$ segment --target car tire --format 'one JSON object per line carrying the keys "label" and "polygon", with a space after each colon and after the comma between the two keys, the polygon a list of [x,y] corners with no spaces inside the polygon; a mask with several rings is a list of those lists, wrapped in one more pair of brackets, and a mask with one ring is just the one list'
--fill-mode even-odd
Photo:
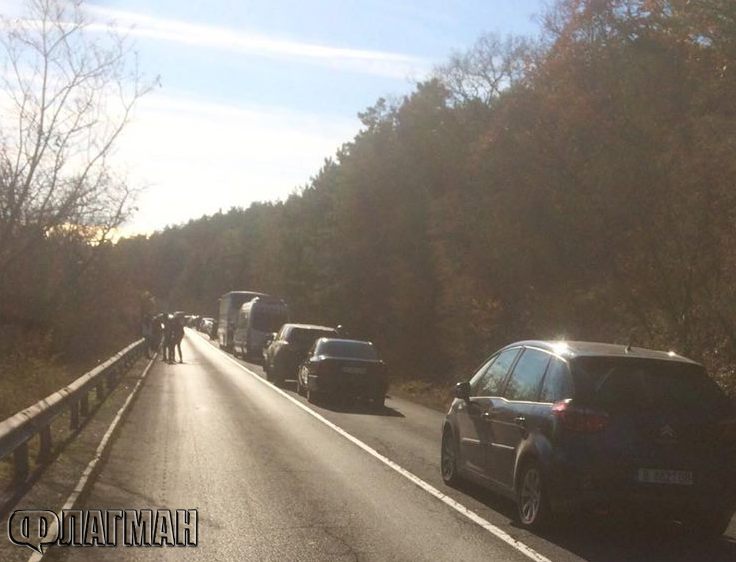
{"label": "car tire", "polygon": [[458,451],[457,444],[451,429],[447,428],[443,431],[441,447],[441,463],[440,463],[442,478],[445,484],[451,486],[457,485],[460,479],[458,471]]}
{"label": "car tire", "polygon": [[307,386],[306,395],[307,401],[312,404],[316,404],[320,402],[320,397],[318,393],[312,390],[308,387]]}
{"label": "car tire", "polygon": [[284,384],[284,379],[280,372],[280,369],[274,368],[269,369],[270,375],[270,379],[273,384],[278,387],[282,387]]}
{"label": "car tire", "polygon": [[551,517],[551,511],[545,479],[540,464],[535,460],[527,460],[522,466],[518,474],[518,481],[516,493],[517,517],[522,527],[534,530],[542,529],[549,524]]}
{"label": "car tire", "polygon": [[385,405],[385,395],[381,394],[383,395],[376,396],[373,400],[373,407],[378,410],[380,410],[384,409]]}

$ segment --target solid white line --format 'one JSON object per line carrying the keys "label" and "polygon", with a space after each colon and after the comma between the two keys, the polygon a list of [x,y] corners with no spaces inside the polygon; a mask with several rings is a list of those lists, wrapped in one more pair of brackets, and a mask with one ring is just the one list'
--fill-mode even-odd
{"label": "solid white line", "polygon": [[[155,360],[158,355],[154,355],[153,359],[151,359],[128,397],[117,413],[111,424],[100,442],[96,450],[95,455],[86,467],[74,489],[67,499],[62,508],[62,511],[72,509],[81,494],[84,490],[96,466],[99,462],[112,435],[128,407],[148,373]],[[46,551],[43,553],[34,552],[30,557],[28,562],[37,562],[42,559]],[[58,523],[54,522],[51,527],[58,527]]]}
{"label": "solid white line", "polygon": [[249,374],[259,382],[277,392],[307,413],[403,476],[428,493],[441,501],[532,560],[536,562],[551,562],[548,558],[513,537],[455,500],[440,491],[436,488],[380,453],[371,447],[279,388],[264,379],[241,363],[207,341],[216,351],[220,351],[223,357]]}

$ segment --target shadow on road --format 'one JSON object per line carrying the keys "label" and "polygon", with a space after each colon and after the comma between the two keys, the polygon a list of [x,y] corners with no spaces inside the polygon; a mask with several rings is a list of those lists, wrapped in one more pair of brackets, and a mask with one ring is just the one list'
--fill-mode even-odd
{"label": "shadow on road", "polygon": [[323,408],[334,412],[381,416],[388,417],[396,417],[405,418],[404,414],[392,408],[386,406],[378,407],[369,404],[346,401],[334,402],[325,402],[318,404]]}
{"label": "shadow on road", "polygon": [[[404,414],[392,408],[385,406],[379,407],[369,404],[347,399],[345,400],[324,400],[319,403],[319,407],[338,413],[348,413],[389,417],[396,417],[405,418]],[[286,380],[281,388],[284,390],[290,391],[296,394],[297,386],[295,380]]]}
{"label": "shadow on road", "polygon": [[[567,519],[547,531],[537,533],[538,536],[586,560],[598,562],[644,561],[693,562],[733,562],[736,558],[736,538],[729,535],[716,540],[704,541],[686,533],[679,525],[673,522],[658,521],[633,513],[605,515],[586,514]],[[515,524],[515,507],[514,502],[472,483],[461,483],[457,489],[506,517]]]}
{"label": "shadow on road", "polygon": [[689,535],[676,523],[671,522],[647,520],[643,517],[629,514],[605,517],[574,518],[568,526],[541,536],[546,539],[570,551],[587,560],[605,562],[623,561],[700,561],[723,562],[736,560],[736,540],[725,536],[715,540],[705,541]]}

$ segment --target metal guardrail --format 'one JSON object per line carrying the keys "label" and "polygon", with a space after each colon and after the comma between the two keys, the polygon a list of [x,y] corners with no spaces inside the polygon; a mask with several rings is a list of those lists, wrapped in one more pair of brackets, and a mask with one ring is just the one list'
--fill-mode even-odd
{"label": "metal guardrail", "polygon": [[80,417],[89,416],[89,392],[95,388],[98,401],[102,401],[117,384],[120,376],[143,354],[146,348],[145,339],[140,339],[63,388],[0,423],[0,459],[4,459],[12,454],[14,458],[14,481],[24,481],[28,476],[30,471],[28,442],[38,434],[40,440],[37,461],[40,465],[50,459],[52,448],[51,424],[57,417],[68,409],[70,413],[70,430],[77,430],[80,425]]}

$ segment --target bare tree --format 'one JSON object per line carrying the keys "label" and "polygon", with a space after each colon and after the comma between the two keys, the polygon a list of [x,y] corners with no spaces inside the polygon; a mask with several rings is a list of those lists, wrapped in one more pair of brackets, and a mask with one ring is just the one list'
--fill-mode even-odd
{"label": "bare tree", "polygon": [[113,230],[123,222],[131,210],[133,190],[111,168],[110,157],[136,102],[156,84],[157,80],[145,82],[138,67],[137,57],[126,37],[110,26],[89,21],[82,0],[28,0],[25,17],[13,20],[3,17],[0,21],[0,91],[5,102],[0,102],[0,273],[50,236],[73,236],[91,245],[106,241]]}
{"label": "bare tree", "polygon": [[463,102],[475,100],[488,104],[505,89],[524,77],[532,60],[533,46],[527,38],[510,36],[503,38],[493,33],[487,33],[479,38],[473,46],[465,52],[452,54],[447,63],[436,68],[434,73],[448,88],[456,100]]}

